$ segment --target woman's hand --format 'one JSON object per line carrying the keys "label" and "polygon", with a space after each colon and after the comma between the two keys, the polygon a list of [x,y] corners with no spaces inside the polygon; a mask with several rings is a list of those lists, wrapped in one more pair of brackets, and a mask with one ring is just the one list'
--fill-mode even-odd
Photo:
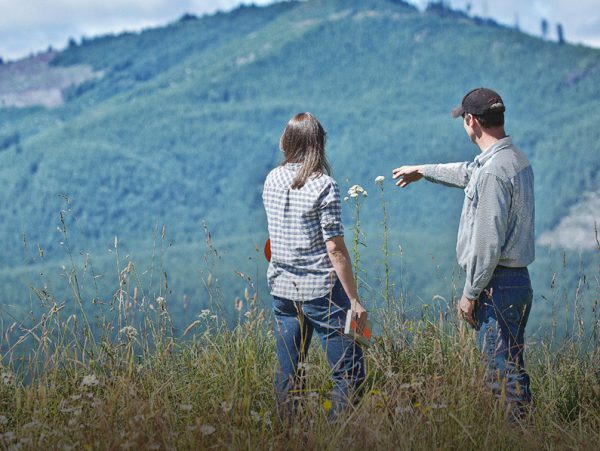
{"label": "woman's hand", "polygon": [[361,334],[365,327],[368,319],[368,313],[366,310],[357,299],[351,299],[351,309],[353,313],[356,313],[357,328],[357,332]]}

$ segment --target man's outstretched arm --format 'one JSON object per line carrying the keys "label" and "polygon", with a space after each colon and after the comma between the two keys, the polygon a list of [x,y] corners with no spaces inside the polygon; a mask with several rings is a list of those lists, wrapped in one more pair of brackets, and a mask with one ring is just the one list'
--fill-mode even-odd
{"label": "man's outstretched arm", "polygon": [[424,178],[429,181],[452,187],[465,188],[469,182],[474,166],[474,162],[464,162],[460,163],[436,164],[431,164],[408,166],[402,166],[392,170],[393,179],[399,179],[396,185],[403,188],[409,184]]}

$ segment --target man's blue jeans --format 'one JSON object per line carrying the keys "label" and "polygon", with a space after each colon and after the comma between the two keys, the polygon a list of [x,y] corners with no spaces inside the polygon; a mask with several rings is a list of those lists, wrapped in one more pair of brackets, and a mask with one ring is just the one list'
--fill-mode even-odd
{"label": "man's blue jeans", "polygon": [[297,405],[296,401],[304,389],[304,363],[314,330],[319,338],[332,370],[333,383],[332,408],[328,415],[333,419],[346,407],[353,396],[358,396],[365,374],[362,350],[354,341],[343,333],[346,313],[350,308],[350,301],[338,279],[329,296],[303,302],[274,297],[273,309],[275,322],[276,349],[279,367],[276,373],[276,393],[279,412],[282,418],[288,417],[295,412]]}
{"label": "man's blue jeans", "polygon": [[478,332],[477,341],[485,367],[484,382],[497,397],[505,396],[508,412],[511,417],[519,415],[523,408],[531,402],[530,378],[524,367],[523,355],[525,330],[532,303],[532,288],[527,268],[511,268],[498,266],[494,272],[493,276],[486,289],[481,295],[476,305],[475,316]]}

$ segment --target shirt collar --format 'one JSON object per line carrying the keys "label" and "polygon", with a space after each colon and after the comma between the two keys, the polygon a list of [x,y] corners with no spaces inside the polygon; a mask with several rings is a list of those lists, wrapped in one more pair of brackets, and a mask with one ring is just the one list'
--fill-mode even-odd
{"label": "shirt collar", "polygon": [[475,163],[479,166],[483,165],[497,153],[502,150],[512,145],[512,137],[508,136],[499,140],[495,143],[490,146],[475,157]]}
{"label": "shirt collar", "polygon": [[283,168],[295,171],[299,170],[302,165],[303,164],[298,162],[296,163],[287,163],[283,165]]}

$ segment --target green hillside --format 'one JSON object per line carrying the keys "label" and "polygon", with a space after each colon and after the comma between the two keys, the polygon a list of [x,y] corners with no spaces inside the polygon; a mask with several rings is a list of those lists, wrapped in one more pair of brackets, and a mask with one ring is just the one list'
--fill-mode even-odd
{"label": "green hillside", "polygon": [[[90,67],[102,76],[67,90],[64,105],[57,108],[0,108],[1,234],[4,250],[0,257],[6,299],[3,303],[21,314],[29,305],[28,285],[64,287],[69,271],[60,269],[71,253],[83,281],[92,274],[85,265],[92,260],[97,267],[87,285],[92,297],[107,300],[119,289],[113,238],[118,235],[121,263],[134,259],[139,266],[140,284],[148,284],[150,293],[161,292],[161,264],[170,277],[167,289],[176,301],[191,295],[196,311],[208,303],[203,278],[211,271],[219,272],[226,297],[240,296],[247,282],[233,272],[251,273],[265,299],[264,275],[265,264],[255,250],[266,239],[266,222],[260,197],[264,176],[280,159],[277,140],[288,118],[301,110],[316,113],[328,131],[328,154],[342,190],[358,182],[370,192],[361,215],[366,234],[363,263],[370,301],[375,301],[381,265],[381,212],[374,178],[383,173],[391,227],[390,242],[396,289],[413,304],[428,303],[436,293],[447,299],[462,286],[454,261],[454,243],[463,192],[423,183],[399,192],[391,182],[390,171],[401,164],[471,160],[476,153],[458,122],[450,119],[449,112],[472,87],[487,85],[499,90],[507,105],[507,130],[532,161],[536,178],[537,233],[553,229],[585,193],[599,191],[600,51],[578,46],[560,45],[457,12],[437,11],[421,12],[399,0],[314,0],[306,2],[287,2],[265,7],[242,7],[230,13],[195,18],[190,16],[163,28],[85,40],[58,54],[51,64],[62,67]],[[571,302],[583,273],[589,277],[577,293],[595,293],[588,280],[598,273],[598,251],[567,253],[538,246],[538,259],[533,268],[538,316],[532,321],[543,326],[558,303]],[[219,255],[205,251],[202,221],[206,220]],[[344,209],[348,238],[351,234],[352,209]],[[62,231],[60,211],[65,210],[67,241]],[[589,241],[594,244],[594,224],[590,224]],[[70,291],[59,296],[69,300]]]}

